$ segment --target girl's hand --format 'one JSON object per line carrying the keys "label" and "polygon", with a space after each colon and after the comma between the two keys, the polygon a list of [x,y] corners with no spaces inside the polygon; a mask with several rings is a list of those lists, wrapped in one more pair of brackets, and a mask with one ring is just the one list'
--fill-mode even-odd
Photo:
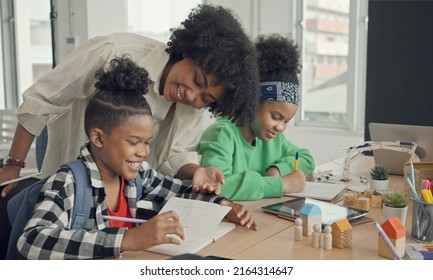
{"label": "girl's hand", "polygon": [[173,211],[169,211],[155,216],[146,222],[134,228],[126,230],[122,240],[121,247],[121,251],[137,251],[146,249],[156,245],[170,243],[179,245],[184,238],[183,228],[179,221],[179,216]]}
{"label": "girl's hand", "polygon": [[281,176],[279,170],[275,167],[270,167],[266,173],[265,172],[265,176]]}
{"label": "girl's hand", "polygon": [[249,229],[252,228],[250,229],[258,230],[258,227],[253,218],[252,213],[247,210],[246,209],[244,205],[238,203],[234,203],[226,200],[224,200],[219,204],[223,206],[228,206],[232,208],[228,214],[225,217],[229,220],[244,226]]}
{"label": "girl's hand", "polygon": [[306,184],[306,180],[305,175],[301,170],[298,170],[286,175],[282,177],[283,183],[283,193],[294,192],[302,192],[304,189]]}
{"label": "girl's hand", "polygon": [[209,167],[205,168],[200,166],[193,174],[193,180],[192,185],[194,191],[204,193],[208,192],[209,193],[213,193],[219,195],[221,192],[220,184],[224,184],[224,179],[225,179],[224,175],[220,169],[216,168]]}
{"label": "girl's hand", "polygon": [[[2,166],[4,167],[0,169],[0,184],[4,182],[18,178],[20,173],[20,170],[10,166]],[[6,197],[8,193],[12,191],[17,185],[17,183],[12,183],[8,185],[3,187],[0,187],[1,191],[1,197]]]}

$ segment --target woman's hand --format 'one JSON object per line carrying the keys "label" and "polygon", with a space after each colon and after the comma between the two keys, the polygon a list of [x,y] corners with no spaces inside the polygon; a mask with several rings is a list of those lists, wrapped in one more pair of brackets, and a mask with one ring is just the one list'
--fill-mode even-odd
{"label": "woman's hand", "polygon": [[192,181],[193,190],[197,192],[206,193],[204,192],[214,193],[218,196],[221,192],[220,184],[224,184],[224,179],[225,179],[224,175],[221,170],[217,168],[207,167],[200,167],[193,173],[193,183]]}
{"label": "woman's hand", "polygon": [[246,209],[244,205],[238,203],[234,203],[226,200],[222,200],[224,201],[221,201],[220,205],[224,206],[228,206],[232,208],[228,214],[225,217],[229,220],[244,226],[249,229],[252,228],[250,229],[258,230],[258,227],[254,220],[254,219],[251,213]]}
{"label": "woman's hand", "polygon": [[[16,168],[9,166],[2,166],[4,167],[0,169],[0,185],[4,182],[18,178],[20,173],[20,170]],[[12,183],[8,185],[0,188],[4,188],[1,191],[1,196],[2,198],[6,197],[8,193],[12,191],[17,185],[17,183]]]}

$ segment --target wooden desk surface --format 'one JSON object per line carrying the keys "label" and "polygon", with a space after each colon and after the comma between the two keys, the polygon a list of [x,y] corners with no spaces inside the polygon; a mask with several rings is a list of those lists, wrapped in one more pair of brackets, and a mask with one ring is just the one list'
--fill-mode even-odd
{"label": "wooden desk surface", "polygon": [[[341,260],[355,259],[360,260],[383,259],[377,252],[379,235],[371,222],[355,225],[352,229],[352,247],[341,249],[333,247],[330,251],[311,247],[311,237],[303,237],[303,241],[294,241],[294,223],[271,214],[265,213],[261,210],[261,206],[279,202],[290,198],[285,197],[281,198],[265,199],[258,201],[240,201],[252,212],[259,227],[259,231],[248,230],[236,224],[235,230],[197,253],[203,256],[212,255],[241,260],[281,260],[285,259],[306,260],[318,260],[322,259]],[[345,184],[362,184],[357,182],[359,176],[369,177],[369,170],[374,164],[372,157],[362,157],[351,164],[351,176],[355,179]],[[168,259],[169,256],[143,251],[138,252],[123,252],[121,259],[127,260],[136,259],[147,259],[151,260]],[[402,176],[390,176],[390,188],[402,191],[406,189]],[[412,206],[410,202],[406,220],[406,242],[414,242],[410,236],[412,213]],[[384,219],[381,208],[371,208],[368,217],[382,223]],[[334,170],[337,174],[340,167],[338,163],[332,162],[318,167],[316,170]]]}

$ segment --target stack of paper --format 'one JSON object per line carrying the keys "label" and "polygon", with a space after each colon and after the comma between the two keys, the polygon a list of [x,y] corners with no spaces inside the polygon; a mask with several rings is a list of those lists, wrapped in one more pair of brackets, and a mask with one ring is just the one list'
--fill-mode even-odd
{"label": "stack of paper", "polygon": [[284,196],[299,197],[303,197],[332,202],[334,203],[341,199],[341,195],[346,189],[345,185],[339,184],[327,183],[315,182],[306,182],[306,186],[304,191],[296,193],[285,193]]}

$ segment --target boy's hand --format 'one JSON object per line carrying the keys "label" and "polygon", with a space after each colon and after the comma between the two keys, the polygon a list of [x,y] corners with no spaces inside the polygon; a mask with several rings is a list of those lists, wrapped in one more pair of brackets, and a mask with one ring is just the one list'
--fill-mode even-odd
{"label": "boy's hand", "polygon": [[238,203],[234,203],[226,200],[222,200],[224,201],[221,201],[220,205],[224,206],[228,206],[232,208],[228,214],[225,217],[229,220],[244,226],[249,229],[251,228],[258,231],[258,227],[253,218],[252,214],[247,210],[246,209],[244,205]]}
{"label": "boy's hand", "polygon": [[[173,211],[169,211],[155,216],[146,222],[134,228],[126,230],[122,240],[121,249],[123,251],[134,251],[147,249],[156,245],[170,243],[179,245],[184,238],[183,228],[179,221],[179,216]],[[179,238],[172,236],[176,234]]]}
{"label": "boy's hand", "polygon": [[221,194],[220,184],[224,184],[224,179],[225,179],[224,175],[220,169],[216,168],[209,167],[205,168],[200,166],[193,174],[193,180],[192,185],[194,191],[204,193],[208,192],[209,193],[214,193],[217,195]]}

